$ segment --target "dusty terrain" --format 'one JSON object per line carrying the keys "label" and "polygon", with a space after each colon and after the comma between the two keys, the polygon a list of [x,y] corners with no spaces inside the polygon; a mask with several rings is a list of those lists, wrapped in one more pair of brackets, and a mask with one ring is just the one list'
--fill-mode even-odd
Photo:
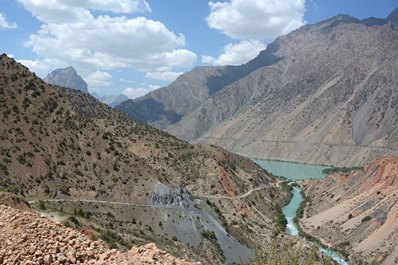
{"label": "dusty terrain", "polygon": [[346,174],[333,174],[322,180],[303,182],[305,193],[310,200],[304,213],[304,218],[299,221],[306,232],[319,238],[325,243],[358,255],[368,260],[384,260],[383,264],[398,264],[398,157],[384,157],[372,161],[362,170],[356,171]]}
{"label": "dusty terrain", "polygon": [[0,264],[5,264],[9,265],[14,264],[30,265],[37,264],[90,264],[103,265],[107,264],[112,265],[142,265],[147,264],[188,265],[201,264],[197,263],[186,262],[175,258],[158,249],[155,244],[149,244],[139,247],[134,247],[129,251],[123,253],[115,249],[111,250],[100,240],[93,239],[93,235],[86,231],[86,235],[70,228],[65,227],[61,224],[52,222],[40,217],[34,213],[12,208],[8,206],[0,205],[0,240]]}

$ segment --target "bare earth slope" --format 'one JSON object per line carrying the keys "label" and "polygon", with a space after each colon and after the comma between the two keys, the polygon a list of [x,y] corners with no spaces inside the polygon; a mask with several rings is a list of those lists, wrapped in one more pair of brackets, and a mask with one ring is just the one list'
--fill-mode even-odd
{"label": "bare earth slope", "polygon": [[213,143],[251,157],[280,159],[304,162],[343,165],[363,164],[370,159],[385,154],[395,154],[398,150],[398,28],[389,23],[379,24],[369,24],[347,16],[339,16],[312,26],[306,26],[276,40],[280,47],[274,55],[284,58],[273,65],[256,70],[248,76],[226,87],[179,123],[169,128],[170,132],[182,138],[199,142]]}
{"label": "bare earth slope", "polygon": [[350,252],[360,253],[368,261],[373,259],[380,260],[385,258],[383,264],[398,264],[398,157],[385,157],[374,160],[365,166],[364,171],[358,171],[347,174],[331,174],[325,180],[309,181],[305,184],[305,192],[310,201],[303,218],[300,222],[305,231],[321,239],[328,244],[344,248]]}
{"label": "bare earth slope", "polygon": [[[280,229],[278,222],[279,205],[285,200],[287,193],[277,184],[278,180],[247,159],[212,146],[190,145],[168,134],[130,119],[123,114],[101,103],[90,95],[74,90],[50,86],[38,78],[26,68],[4,55],[0,56],[0,189],[22,195],[28,200],[52,211],[60,211],[67,217],[73,215],[70,225],[93,227],[96,233],[108,239],[109,243],[124,247],[139,243],[154,242],[173,254],[208,263],[218,264],[226,260],[230,262],[247,261],[254,258],[254,247],[267,248],[267,240]],[[238,197],[253,189],[257,190],[246,197]],[[214,238],[210,232],[216,233]]]}
{"label": "bare earth slope", "polygon": [[[221,88],[204,101],[195,103],[191,109],[180,113],[171,125],[159,127],[182,139],[202,143],[211,143],[250,157],[289,160],[302,162],[344,165],[363,164],[371,159],[384,154],[394,154],[398,149],[398,29],[396,17],[393,12],[387,19],[370,18],[362,21],[352,17],[340,15],[313,25],[307,25],[275,40],[258,58],[259,60],[265,53],[270,58],[274,58],[273,63],[257,68],[235,81]],[[178,80],[167,88],[169,95],[175,95],[182,88]],[[191,101],[182,93],[176,104],[182,104]],[[191,79],[195,80],[192,72]]]}

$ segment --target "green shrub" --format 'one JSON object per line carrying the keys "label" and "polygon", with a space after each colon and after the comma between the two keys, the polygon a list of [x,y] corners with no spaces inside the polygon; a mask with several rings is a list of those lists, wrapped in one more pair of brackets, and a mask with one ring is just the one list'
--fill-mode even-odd
{"label": "green shrub", "polygon": [[126,242],[125,242],[121,236],[109,230],[104,230],[100,231],[100,238],[106,242],[108,243],[111,248],[117,248],[118,244],[119,244],[127,248],[128,248],[132,247]]}
{"label": "green shrub", "polygon": [[372,217],[368,215],[369,216],[364,217],[361,221],[361,223],[367,222],[371,220],[372,218]]}
{"label": "green shrub", "polygon": [[217,239],[217,238],[214,231],[208,230],[204,230],[202,231],[201,232],[201,236],[206,239],[211,240],[212,240],[216,241]]}
{"label": "green shrub", "polygon": [[326,168],[321,171],[325,174],[336,173],[348,173],[352,171],[363,170],[363,167],[359,167],[356,166],[352,167],[336,167]]}
{"label": "green shrub", "polygon": [[41,210],[46,210],[46,205],[44,201],[40,200],[38,202],[38,208]]}

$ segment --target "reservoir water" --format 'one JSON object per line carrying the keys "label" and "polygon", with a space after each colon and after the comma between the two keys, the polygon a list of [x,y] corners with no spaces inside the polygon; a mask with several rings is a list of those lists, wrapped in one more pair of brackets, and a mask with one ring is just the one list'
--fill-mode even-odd
{"label": "reservoir water", "polygon": [[324,169],[329,168],[329,166],[321,165],[302,164],[298,163],[277,161],[271,160],[253,160],[258,164],[269,172],[277,176],[282,176],[287,178],[291,180],[295,180],[310,179],[312,178],[317,179],[325,178],[325,174],[321,172]]}
{"label": "reservoir water", "polygon": [[[282,176],[287,178],[293,181],[303,179],[310,179],[312,178],[317,179],[324,178],[325,174],[321,171],[324,169],[329,167],[327,166],[319,165],[315,165],[292,163],[287,162],[266,160],[253,160],[258,164],[269,172],[277,176]],[[295,236],[299,236],[299,232],[294,220],[298,208],[300,204],[303,200],[301,193],[301,188],[294,186],[293,188],[291,201],[281,209],[287,221],[287,232],[291,235]],[[336,252],[326,248],[320,246],[310,241],[311,244],[315,244],[321,252],[325,255],[329,257],[340,265],[349,265],[340,254]]]}

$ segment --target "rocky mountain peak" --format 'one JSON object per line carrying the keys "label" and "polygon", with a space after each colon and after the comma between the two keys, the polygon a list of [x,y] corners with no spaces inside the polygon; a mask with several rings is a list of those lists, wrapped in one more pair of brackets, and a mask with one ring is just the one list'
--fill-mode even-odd
{"label": "rocky mountain peak", "polygon": [[385,19],[391,22],[398,23],[398,8],[397,8],[392,12],[391,12],[389,16]]}
{"label": "rocky mountain peak", "polygon": [[44,79],[47,83],[60,86],[79,90],[88,93],[87,84],[72,66],[69,67],[65,68],[56,69],[49,73]]}
{"label": "rocky mountain peak", "polygon": [[359,20],[358,19],[348,15],[344,14],[339,14],[329,20],[334,21],[350,22],[354,22]]}
{"label": "rocky mountain peak", "polygon": [[316,26],[320,26],[320,29],[324,31],[327,31],[333,29],[342,24],[358,23],[360,20],[356,18],[352,17],[348,15],[343,14],[339,14],[331,18],[320,22],[314,25]]}

